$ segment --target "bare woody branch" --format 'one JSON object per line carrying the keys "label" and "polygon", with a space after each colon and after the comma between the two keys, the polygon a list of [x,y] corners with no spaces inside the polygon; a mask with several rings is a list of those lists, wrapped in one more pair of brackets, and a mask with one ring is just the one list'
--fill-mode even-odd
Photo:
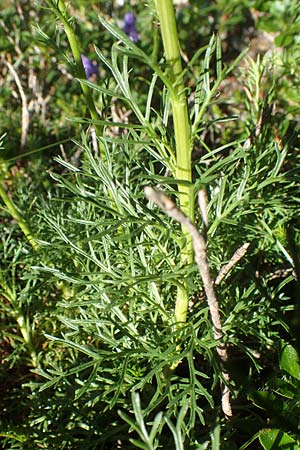
{"label": "bare woody branch", "polygon": [[[172,200],[167,197],[162,191],[155,190],[148,186],[145,189],[145,194],[148,199],[151,200],[165,211],[167,215],[177,221],[188,230],[192,238],[195,255],[195,260],[198,266],[203,283],[213,325],[213,333],[215,341],[221,341],[223,336],[218,303],[214,290],[213,282],[210,275],[207,257],[205,240],[196,227],[175,204]],[[228,358],[226,346],[223,342],[216,345],[216,351],[221,361],[223,378],[227,384],[230,379],[228,372],[223,368]],[[230,401],[230,392],[227,385],[222,385],[222,409],[227,418],[232,416],[232,411]]]}

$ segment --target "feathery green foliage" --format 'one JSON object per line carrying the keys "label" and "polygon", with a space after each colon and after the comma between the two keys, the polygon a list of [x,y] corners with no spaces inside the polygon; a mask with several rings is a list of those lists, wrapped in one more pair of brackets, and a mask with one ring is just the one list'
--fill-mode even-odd
{"label": "feathery green foliage", "polygon": [[[1,314],[0,340],[2,412],[0,416],[0,432],[2,448],[93,449],[203,449],[299,448],[299,417],[299,195],[298,80],[286,75],[297,71],[296,32],[282,29],[274,44],[284,49],[253,58],[233,39],[246,19],[252,23],[258,13],[257,36],[274,26],[280,10],[279,2],[273,2],[269,15],[261,2],[220,1],[203,5],[191,0],[188,5],[175,8],[171,1],[135,5],[139,42],[133,42],[121,28],[118,17],[131,10],[127,4],[119,9],[110,2],[76,2],[67,8],[63,1],[46,1],[42,6],[19,3],[16,16],[12,1],[4,9],[0,40],[5,81],[0,103],[8,105],[13,120],[10,128],[4,113],[0,112],[7,134],[1,137],[1,255],[0,276]],[[221,317],[223,342],[228,352],[227,362],[220,360],[209,308],[187,231],[144,197],[144,187],[150,185],[165,192],[197,226],[206,240],[210,272],[214,281],[238,249],[249,243],[248,251],[215,286]],[[83,52],[97,62],[100,72],[96,82],[86,79],[80,56]],[[223,417],[220,384],[227,383],[231,392],[232,418]],[[208,226],[206,230],[196,199],[200,188],[207,193]],[[287,0],[286,17],[292,18],[298,9],[295,1]],[[21,15],[36,27],[27,30]],[[14,24],[14,32],[8,32],[8,24]],[[14,97],[10,97],[9,86],[13,86]]]}

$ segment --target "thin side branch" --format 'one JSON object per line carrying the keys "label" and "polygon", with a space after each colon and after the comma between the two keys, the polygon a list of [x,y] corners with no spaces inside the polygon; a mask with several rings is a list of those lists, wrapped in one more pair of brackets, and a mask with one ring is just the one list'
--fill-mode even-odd
{"label": "thin side branch", "polygon": [[208,223],[207,204],[207,194],[205,189],[203,188],[204,189],[200,189],[198,193],[198,203],[202,219],[203,223],[203,229],[202,234],[205,239],[206,237],[208,227]]}
{"label": "thin side branch", "polygon": [[237,249],[228,263],[222,267],[217,276],[214,283],[215,286],[219,285],[224,278],[232,268],[236,265],[239,260],[243,258],[247,251],[249,246],[250,246],[250,243],[246,243]]}
{"label": "thin side branch", "polygon": [[[152,201],[164,210],[168,216],[176,220],[189,231],[192,238],[195,255],[195,260],[198,266],[203,283],[209,308],[213,326],[213,334],[216,341],[222,340],[223,336],[218,303],[215,293],[212,279],[210,275],[207,257],[205,240],[196,227],[175,204],[172,200],[167,197],[162,191],[158,191],[148,186],[145,189],[145,194],[148,199]],[[227,384],[230,379],[228,372],[223,368],[228,358],[226,347],[224,343],[218,343],[216,346],[217,353],[221,361],[223,378]],[[222,388],[222,407],[224,414],[228,417],[232,417],[232,411],[230,401],[230,392],[226,384]]]}

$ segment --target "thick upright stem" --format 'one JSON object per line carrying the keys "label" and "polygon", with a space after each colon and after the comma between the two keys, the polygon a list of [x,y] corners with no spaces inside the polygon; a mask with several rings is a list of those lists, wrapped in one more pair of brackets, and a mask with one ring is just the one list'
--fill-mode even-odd
{"label": "thick upright stem", "polygon": [[[176,168],[175,175],[178,182],[178,190],[180,207],[190,220],[194,221],[194,206],[193,191],[191,183],[192,179],[191,160],[191,131],[188,113],[182,70],[179,42],[177,32],[174,8],[172,0],[156,0],[156,6],[159,17],[162,37],[168,69],[168,77],[174,88],[172,92],[170,92],[172,108],[175,138],[176,148]],[[185,282],[178,289],[175,310],[175,321],[181,323],[186,321],[188,302],[188,289]],[[186,242],[185,246],[181,253],[181,264],[184,265],[193,263],[193,251],[191,237],[183,225],[183,231]]]}

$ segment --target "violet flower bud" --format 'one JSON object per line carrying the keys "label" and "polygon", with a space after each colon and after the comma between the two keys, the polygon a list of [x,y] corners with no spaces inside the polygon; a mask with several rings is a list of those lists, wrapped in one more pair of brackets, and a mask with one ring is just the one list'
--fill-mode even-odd
{"label": "violet flower bud", "polygon": [[138,42],[138,35],[137,31],[135,27],[135,17],[133,13],[131,12],[129,12],[124,15],[124,19],[123,30],[127,35],[127,36],[135,42]]}
{"label": "violet flower bud", "polygon": [[86,76],[88,80],[92,80],[96,78],[98,74],[98,64],[92,61],[87,57],[85,55],[81,54],[81,57],[85,72]]}

